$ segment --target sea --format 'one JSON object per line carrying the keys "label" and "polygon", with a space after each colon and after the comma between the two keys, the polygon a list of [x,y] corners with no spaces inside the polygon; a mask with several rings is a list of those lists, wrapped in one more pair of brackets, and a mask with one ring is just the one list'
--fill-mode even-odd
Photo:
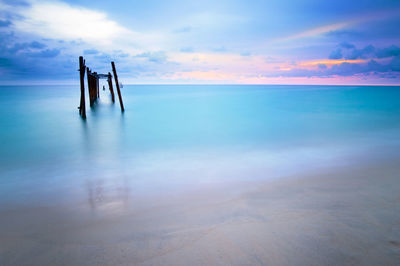
{"label": "sea", "polygon": [[345,86],[225,85],[125,85],[121,90],[125,111],[121,112],[118,96],[113,104],[107,84],[104,91],[100,85],[100,97],[93,107],[89,106],[88,95],[86,90],[86,120],[79,116],[80,91],[79,84],[62,86],[0,86],[0,205],[25,204],[37,204],[44,206],[81,199],[93,207],[104,202],[112,206],[132,195],[148,197],[186,192],[202,188],[295,177],[307,173],[357,164],[366,165],[372,161],[396,159],[400,157],[400,86]]}

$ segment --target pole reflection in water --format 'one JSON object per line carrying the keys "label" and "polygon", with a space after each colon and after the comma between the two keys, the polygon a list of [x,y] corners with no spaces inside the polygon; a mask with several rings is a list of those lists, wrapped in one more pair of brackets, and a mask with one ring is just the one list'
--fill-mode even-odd
{"label": "pole reflection in water", "polygon": [[89,206],[92,211],[113,211],[111,212],[127,210],[129,206],[130,194],[130,188],[125,175],[124,177],[118,178],[109,179],[103,178],[91,178],[86,181],[87,197]]}

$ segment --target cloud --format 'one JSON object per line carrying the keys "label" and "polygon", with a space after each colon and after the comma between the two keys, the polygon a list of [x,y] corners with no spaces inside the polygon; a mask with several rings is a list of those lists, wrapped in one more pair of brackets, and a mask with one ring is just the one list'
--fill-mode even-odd
{"label": "cloud", "polygon": [[357,49],[354,45],[347,43],[342,43],[338,45],[346,49],[344,55],[343,54],[342,49],[338,48],[332,51],[328,59],[339,59],[344,58],[347,60],[365,59],[372,58],[387,58],[396,56],[400,56],[400,49],[398,46],[392,45],[388,47],[382,48],[376,48],[372,45],[368,45],[361,49]]}
{"label": "cloud", "polygon": [[4,67],[7,68],[12,66],[13,65],[10,59],[6,58],[0,58],[0,67]]}
{"label": "cloud", "polygon": [[165,52],[163,51],[158,51],[156,52],[147,52],[136,55],[135,57],[142,58],[146,58],[148,61],[156,63],[163,63],[167,61],[167,56]]}
{"label": "cloud", "polygon": [[246,56],[251,56],[251,52],[247,51],[243,51],[245,52],[241,52],[240,55],[243,56],[248,57]]}
{"label": "cloud", "polygon": [[192,47],[183,47],[179,50],[182,52],[186,53],[190,53],[194,52],[194,48]]}
{"label": "cloud", "polygon": [[13,6],[29,6],[29,3],[27,1],[21,0],[2,0],[3,2],[3,3]]}
{"label": "cloud", "polygon": [[59,49],[53,49],[35,50],[37,51],[28,50],[13,54],[0,54],[0,72],[4,74],[0,76],[0,80],[27,80],[40,79],[54,77],[57,79],[62,79],[76,77],[76,62],[70,60],[70,57],[63,57],[57,56],[61,53]]}
{"label": "cloud", "polygon": [[394,57],[390,63],[390,69],[393,71],[400,72],[400,56],[395,56],[397,57]]}
{"label": "cloud", "polygon": [[88,49],[83,51],[84,53],[84,55],[92,55],[99,54],[99,51],[95,49]]}
{"label": "cloud", "polygon": [[350,60],[344,59],[323,59],[321,60],[313,60],[301,62],[297,63],[299,64],[294,64],[304,67],[314,67],[319,65],[322,64],[329,66],[338,65],[342,63],[348,63],[352,64],[357,63],[364,63],[367,61],[363,59]]}
{"label": "cloud", "polygon": [[59,0],[54,1],[46,0],[29,0],[24,4],[13,5],[13,1],[6,1],[9,3],[4,3],[0,0],[0,10],[3,16],[7,18],[11,23],[6,29],[13,32],[20,38],[40,38],[47,41],[58,41],[66,45],[68,50],[77,52],[76,46],[80,45],[80,54],[85,49],[96,49],[100,51],[109,52],[116,49],[120,49],[127,53],[138,53],[148,49],[159,49],[160,44],[166,35],[162,32],[147,32],[143,33],[127,27],[110,18],[107,13],[101,11],[89,9],[81,6],[66,3]]}
{"label": "cloud", "polygon": [[38,49],[42,49],[46,47],[48,45],[35,41],[34,41],[30,43],[29,46],[31,48]]}
{"label": "cloud", "polygon": [[366,13],[349,19],[326,25],[317,27],[299,32],[285,37],[278,40],[281,41],[286,41],[304,38],[313,37],[325,34],[336,34],[350,33],[349,28],[353,27],[356,25],[374,21],[384,20],[395,17],[394,18],[398,17],[400,13],[400,9],[392,9],[370,13]]}
{"label": "cloud", "polygon": [[351,25],[351,21],[343,21],[345,22],[341,22],[329,25],[318,27],[311,29],[298,33],[280,39],[280,41],[286,41],[315,36],[320,35],[326,33],[344,28],[350,25]]}
{"label": "cloud", "polygon": [[113,52],[113,56],[120,58],[126,58],[130,56],[130,54],[128,53],[123,52],[125,51],[119,50],[114,50]]}
{"label": "cloud", "polygon": [[[79,55],[84,55],[88,65],[96,71],[108,73],[111,61],[116,61],[119,72],[126,73],[126,77],[137,77],[140,83],[140,78],[147,77],[149,81],[159,82],[159,78],[165,76],[174,77],[173,73],[180,73],[181,78],[229,80],[234,81],[238,77],[256,77],[265,73],[273,75],[297,75],[325,77],[334,75],[343,76],[349,73],[365,73],[369,69],[379,73],[393,73],[399,70],[398,47],[375,48],[372,52],[359,44],[369,44],[365,39],[355,40],[348,38],[339,39],[337,46],[332,49],[332,39],[326,38],[326,34],[335,34],[341,31],[361,30],[362,34],[368,34],[363,29],[373,23],[352,27],[361,21],[354,14],[362,12],[324,15],[318,14],[306,22],[302,22],[295,16],[289,18],[288,14],[274,14],[284,23],[270,23],[259,18],[265,17],[264,11],[261,17],[253,10],[222,8],[223,4],[210,3],[215,9],[203,8],[206,3],[197,3],[195,8],[191,5],[181,16],[164,18],[164,6],[147,5],[149,9],[139,8],[134,11],[117,7],[109,9],[100,4],[93,9],[85,8],[73,3],[90,4],[86,1],[82,1],[40,0],[0,0],[0,71],[2,75],[5,71],[22,79],[29,77],[43,77],[43,73],[61,79],[66,76],[76,78],[77,60]],[[306,30],[297,32],[291,35],[293,41],[283,45],[274,43],[263,44],[264,38],[273,39],[279,34],[284,36],[297,28]],[[399,44],[393,41],[377,39],[375,45],[387,42]],[[296,39],[319,36],[321,39]],[[50,68],[50,64],[53,69],[57,69],[57,76]],[[174,3],[172,9],[175,16],[176,11]],[[306,25],[318,25],[308,29]],[[186,72],[194,72],[190,78]],[[295,20],[299,25],[291,25]],[[370,21],[374,21],[379,18],[373,17]],[[138,28],[146,32],[137,32]],[[270,54],[274,57],[266,60]],[[224,44],[229,46],[227,50]]]}
{"label": "cloud", "polygon": [[341,47],[347,49],[352,49],[356,47],[353,45],[353,44],[345,42],[343,42],[338,45]]}
{"label": "cloud", "polygon": [[94,57],[94,58],[98,64],[110,64],[111,61],[113,61],[113,57],[109,54],[104,53],[100,54],[96,54]]}
{"label": "cloud", "polygon": [[360,32],[355,30],[351,30],[345,29],[347,30],[333,30],[325,33],[325,36],[330,37],[332,37],[336,39],[346,39],[353,38],[353,39],[361,37],[363,34]]}
{"label": "cloud", "polygon": [[31,41],[33,42],[16,43],[10,47],[6,46],[4,46],[4,50],[2,51],[7,51],[7,53],[14,54],[18,52],[23,51],[29,49],[42,49],[46,47],[46,45],[42,43],[35,41]]}
{"label": "cloud", "polygon": [[177,72],[173,74],[172,79],[178,79],[190,81],[192,80],[213,81],[228,81],[233,80],[237,78],[234,74],[221,72],[219,71],[192,71],[188,72]]}
{"label": "cloud", "polygon": [[105,13],[95,11],[80,7],[75,7],[65,3],[56,1],[52,2],[44,2],[32,1],[30,5],[17,8],[8,7],[8,12],[15,12],[18,17],[13,23],[16,31],[37,35],[46,38],[68,40],[81,40],[90,43],[110,44],[114,38],[127,34],[131,34],[131,31],[123,27],[114,21],[109,19]]}
{"label": "cloud", "polygon": [[58,56],[60,54],[60,50],[55,48],[53,49],[47,49],[37,52],[28,52],[27,55],[33,57],[50,58]]}
{"label": "cloud", "polygon": [[54,47],[48,47],[49,45],[41,40],[39,41],[35,40],[23,42],[18,42],[19,38],[13,33],[4,33],[0,33],[0,72],[2,73],[0,76],[0,80],[26,80],[39,79],[50,76],[57,77],[57,79],[62,79],[74,76],[76,67],[76,63],[70,60],[72,57],[65,55],[60,58],[61,49]]}
{"label": "cloud", "polygon": [[12,24],[11,21],[7,20],[0,20],[0,27],[7,27]]}
{"label": "cloud", "polygon": [[174,30],[173,33],[186,33],[191,32],[193,28],[190,26],[184,26],[186,27],[179,28]]}
{"label": "cloud", "polygon": [[[12,24],[0,32],[0,80],[37,80],[48,78],[59,80],[76,78],[77,59],[79,55],[84,54],[90,67],[97,71],[107,73],[110,69],[110,61],[116,61],[119,73],[129,73],[129,76],[137,76],[137,72],[149,71],[148,65],[155,65],[154,62],[160,63],[165,62],[167,57],[165,52],[141,53],[147,61],[131,62],[130,54],[138,51],[130,41],[136,34],[129,30],[118,31],[119,25],[109,20],[105,14],[97,11],[93,11],[59,2],[48,2],[30,1],[30,5],[15,5],[0,3],[0,9],[3,15],[9,18]],[[108,26],[117,26],[117,30],[111,33],[118,33],[115,38],[110,37]],[[81,25],[87,28],[88,33],[82,31]],[[117,45],[107,45],[107,42],[115,42]],[[90,24],[90,29],[85,26],[86,21]],[[151,71],[163,72],[162,70],[156,69]],[[102,28],[98,31],[94,31],[93,28]],[[53,16],[59,16],[53,20]],[[85,16],[84,20],[78,21]],[[58,25],[63,23],[67,25]]]}
{"label": "cloud", "polygon": [[329,54],[329,59],[339,59],[343,58],[342,52],[340,48],[337,49],[331,52],[330,56]]}
{"label": "cloud", "polygon": [[219,46],[221,47],[215,47],[211,49],[213,52],[226,52],[227,50],[228,49],[224,46]]}
{"label": "cloud", "polygon": [[266,74],[265,77],[278,77],[276,76],[285,77],[332,77],[336,76],[347,77],[357,75],[379,75],[377,74],[385,75],[389,74],[393,76],[400,77],[400,55],[392,59],[389,63],[385,64],[380,63],[375,60],[371,59],[365,63],[353,63],[345,62],[338,64],[333,65],[330,67],[320,67],[318,64],[318,69],[306,69],[298,68],[292,69],[288,71],[282,71],[274,73]]}
{"label": "cloud", "polygon": [[368,72],[367,70],[363,69],[363,65],[359,64],[353,64],[346,62],[345,62],[338,65],[334,65],[329,69],[326,70],[321,73],[323,75],[327,75],[331,76],[332,75],[347,76],[351,76],[358,73],[363,73]]}
{"label": "cloud", "polygon": [[375,47],[371,45],[368,45],[361,49],[352,48],[351,53],[344,57],[347,59],[353,60],[362,58],[362,59],[374,57]]}
{"label": "cloud", "polygon": [[380,49],[376,51],[376,56],[379,58],[383,58],[395,56],[399,56],[400,54],[400,48],[394,45],[391,46],[386,48]]}
{"label": "cloud", "polygon": [[[354,45],[347,43],[341,43],[338,46],[343,48],[338,48],[332,51],[329,57],[331,60],[320,60],[304,62],[299,63],[297,68],[280,68],[280,71],[272,72],[264,76],[269,77],[306,77],[310,78],[317,77],[347,77],[360,75],[367,76],[373,75],[388,78],[400,78],[400,48],[394,45],[382,48],[376,48],[372,45],[368,45],[358,50]],[[342,52],[346,52],[343,56]]]}

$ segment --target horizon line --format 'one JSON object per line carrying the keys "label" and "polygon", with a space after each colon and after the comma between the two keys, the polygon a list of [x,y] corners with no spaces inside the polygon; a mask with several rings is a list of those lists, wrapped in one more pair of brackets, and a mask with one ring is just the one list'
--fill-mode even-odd
{"label": "horizon line", "polygon": [[[176,86],[180,85],[201,86],[214,86],[218,85],[227,86],[400,86],[400,83],[392,84],[384,83],[368,84],[364,83],[360,84],[344,84],[346,83],[338,84],[318,84],[320,83],[315,84],[309,83],[311,84],[303,83],[305,84],[297,83],[299,84],[287,83],[266,83],[262,84],[246,83],[125,83],[119,82],[125,86],[137,85],[141,86],[150,85],[158,85],[162,86],[165,85]],[[10,83],[0,84],[0,86],[66,86],[79,85],[79,81],[75,82],[69,83],[31,83],[33,84],[25,83]]]}

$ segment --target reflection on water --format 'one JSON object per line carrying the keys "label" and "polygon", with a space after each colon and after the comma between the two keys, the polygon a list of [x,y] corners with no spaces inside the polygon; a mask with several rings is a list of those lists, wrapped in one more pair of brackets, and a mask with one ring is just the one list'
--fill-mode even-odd
{"label": "reflection on water", "polygon": [[130,195],[130,189],[129,184],[127,181],[127,177],[116,177],[111,179],[101,178],[92,178],[86,180],[86,185],[88,201],[91,210],[94,211],[100,210],[104,211],[111,210],[115,212],[121,209],[127,209],[129,205]]}
{"label": "reflection on water", "polygon": [[103,186],[102,188],[103,181],[101,180],[97,180],[95,181],[88,181],[87,183],[88,195],[88,199],[90,206],[92,210],[96,209],[97,205],[102,203],[103,201]]}

